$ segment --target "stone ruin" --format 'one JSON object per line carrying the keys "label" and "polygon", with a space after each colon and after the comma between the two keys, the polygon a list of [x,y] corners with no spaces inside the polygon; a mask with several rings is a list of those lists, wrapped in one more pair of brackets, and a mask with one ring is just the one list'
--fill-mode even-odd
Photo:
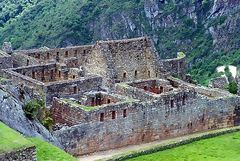
{"label": "stone ruin", "polygon": [[[190,78],[186,74],[186,68],[185,55],[179,52],[177,58],[164,60],[160,59],[150,39],[145,37],[140,38],[109,41],[99,41],[92,45],[71,47],[55,49],[44,48],[29,50],[14,50],[10,57],[12,64],[8,67],[2,67],[2,76],[12,79],[14,83],[28,88],[34,93],[40,93],[45,100],[54,121],[54,126],[52,134],[58,139],[66,151],[74,155],[82,155],[104,150],[112,149],[135,144],[145,143],[157,140],[161,140],[201,131],[234,126],[240,124],[240,97],[218,89],[211,89],[195,85],[187,82]],[[20,91],[18,96],[24,101]]]}

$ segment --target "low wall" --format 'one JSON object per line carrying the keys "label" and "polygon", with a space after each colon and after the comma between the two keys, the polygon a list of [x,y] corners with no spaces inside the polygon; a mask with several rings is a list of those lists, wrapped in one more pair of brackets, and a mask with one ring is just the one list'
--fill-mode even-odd
{"label": "low wall", "polygon": [[34,147],[31,147],[23,149],[20,150],[7,153],[3,154],[0,154],[0,160],[3,161],[37,161],[36,152],[36,148]]}

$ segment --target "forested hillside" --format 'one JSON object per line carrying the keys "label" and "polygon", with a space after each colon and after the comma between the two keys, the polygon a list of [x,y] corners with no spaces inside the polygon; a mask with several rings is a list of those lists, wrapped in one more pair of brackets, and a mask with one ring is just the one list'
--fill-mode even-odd
{"label": "forested hillside", "polygon": [[37,0],[1,0],[0,3],[0,27],[4,27],[4,23],[5,24],[9,21],[14,19],[15,18],[19,16],[25,12],[29,9],[36,4]]}
{"label": "forested hillside", "polygon": [[216,76],[215,70],[217,66],[221,65],[232,64],[238,66],[240,65],[240,28],[240,1],[236,0],[161,0],[39,0],[33,1],[28,0],[14,1],[6,0],[0,4],[1,16],[0,25],[0,44],[4,41],[11,41],[15,49],[22,48],[35,48],[43,46],[54,47],[62,47],[72,45],[90,44],[97,40],[129,38],[146,35],[152,38],[159,53],[164,58],[171,58],[175,56],[176,52],[183,51],[187,54],[190,68],[190,72],[201,84],[206,84],[209,79]]}

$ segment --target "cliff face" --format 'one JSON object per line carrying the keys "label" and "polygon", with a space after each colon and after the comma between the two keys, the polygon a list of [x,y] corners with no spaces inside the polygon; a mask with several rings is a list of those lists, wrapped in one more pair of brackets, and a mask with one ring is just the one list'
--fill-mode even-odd
{"label": "cliff face", "polygon": [[162,1],[154,0],[145,0],[142,7],[128,11],[121,11],[108,16],[99,16],[100,18],[90,24],[93,34],[93,40],[102,39],[117,39],[147,35],[152,37],[162,57],[168,58],[173,56],[178,51],[184,51],[190,54],[192,49],[198,47],[199,44],[194,44],[196,39],[200,37],[207,38],[209,36],[212,41],[213,49],[219,50],[227,48],[230,52],[232,48],[236,49],[238,46],[237,40],[233,39],[239,29],[239,12],[240,2],[236,0],[227,0],[229,1],[221,0],[208,1],[196,0],[195,2],[189,1],[183,1],[160,0]]}
{"label": "cliff face", "polygon": [[238,52],[240,38],[239,34],[240,16],[240,1],[236,0],[140,0],[90,0],[86,1],[78,0],[73,0],[69,2],[61,1],[61,3],[57,3],[53,1],[42,0],[33,7],[17,18],[9,24],[5,24],[3,28],[0,28],[0,43],[3,41],[11,41],[15,48],[31,48],[43,46],[56,47],[61,47],[78,44],[89,44],[99,40],[130,38],[146,35],[152,38],[159,53],[162,58],[170,58],[175,57],[177,52],[181,51],[185,52],[188,58],[191,74],[202,83],[206,83],[205,80],[214,76],[214,71],[218,65],[225,65],[224,63],[236,65],[240,64],[237,60],[238,58],[232,54]]}
{"label": "cliff face", "polygon": [[[52,135],[49,131],[38,122],[29,120],[25,115],[23,110],[22,109],[22,102],[20,101],[19,100],[17,96],[19,92],[18,91],[17,87],[12,86],[12,85],[7,84],[5,85],[1,85],[0,90],[0,121],[4,123],[13,129],[17,130],[18,131],[22,134],[29,137],[38,137],[44,139],[44,140],[53,144],[59,147],[61,147],[61,146],[57,139],[54,137]],[[27,94],[24,97],[29,98]]]}

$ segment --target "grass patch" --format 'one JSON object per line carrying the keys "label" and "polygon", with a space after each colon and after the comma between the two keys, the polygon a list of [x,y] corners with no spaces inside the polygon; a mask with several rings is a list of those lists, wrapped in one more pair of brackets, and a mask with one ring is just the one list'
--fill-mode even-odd
{"label": "grass patch", "polygon": [[0,154],[2,154],[8,152],[19,150],[23,148],[25,148],[29,147],[34,146],[31,142],[24,138],[22,135],[15,131],[10,128],[1,122],[0,123]]}
{"label": "grass patch", "polygon": [[40,161],[77,161],[77,159],[55,146],[48,143],[40,139],[36,138],[29,138],[28,140],[32,142],[36,147],[37,151],[37,160]]}
{"label": "grass patch", "polygon": [[37,138],[26,138],[19,133],[12,129],[7,126],[1,122],[0,123],[0,154],[19,150],[25,148],[31,147],[35,145],[37,152],[37,160],[40,161],[77,161],[77,159],[70,155],[65,152],[57,147]]}
{"label": "grass patch", "polygon": [[187,56],[182,52],[178,52],[177,55],[177,59],[181,59]]}
{"label": "grass patch", "polygon": [[234,133],[228,134],[212,138],[199,141],[171,149],[154,153],[152,154],[145,155],[130,159],[127,160],[130,161],[182,161],[232,161],[236,161],[240,160],[240,132],[236,132]]}
{"label": "grass patch", "polygon": [[71,104],[72,106],[80,108],[85,111],[92,111],[99,108],[97,107],[99,106],[86,106],[82,105],[77,102],[73,101],[69,99],[62,99],[64,100],[60,100],[63,101],[65,103]]}

